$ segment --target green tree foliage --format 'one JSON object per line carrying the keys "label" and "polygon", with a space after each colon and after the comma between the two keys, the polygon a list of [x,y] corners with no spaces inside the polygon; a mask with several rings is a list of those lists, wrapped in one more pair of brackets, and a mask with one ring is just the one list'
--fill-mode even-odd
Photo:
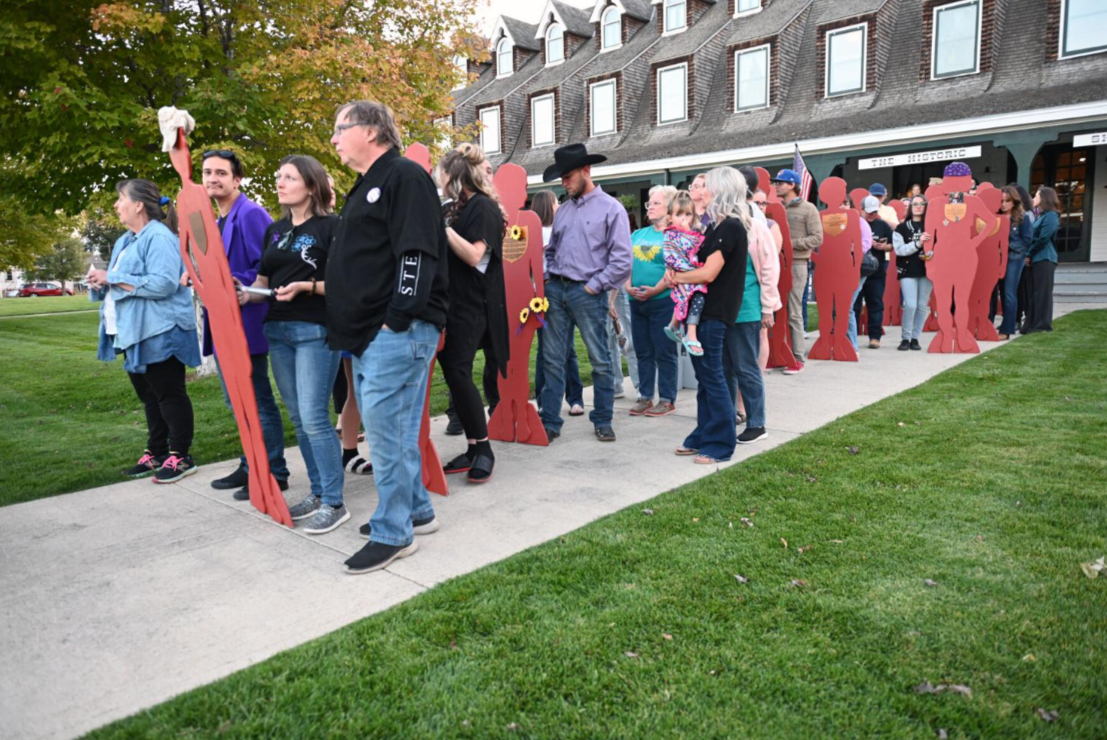
{"label": "green tree foliage", "polygon": [[0,270],[12,267],[28,270],[33,267],[38,257],[50,251],[55,243],[72,231],[72,221],[60,214],[28,212],[23,203],[8,193],[0,191]]}
{"label": "green tree foliage", "polygon": [[41,280],[54,280],[60,282],[64,293],[67,282],[78,278],[87,270],[88,260],[81,240],[70,237],[61,240],[55,243],[50,250],[39,256],[31,272],[32,279]]}
{"label": "green tree foliage", "polygon": [[101,209],[89,209],[80,216],[79,223],[80,236],[85,252],[92,254],[98,254],[103,260],[108,258],[115,243],[123,234],[125,230],[114,213]]}
{"label": "green tree foliage", "polygon": [[433,122],[451,114],[451,91],[459,79],[453,60],[455,54],[476,58],[484,54],[483,43],[473,28],[476,0],[273,0],[245,3],[235,0],[71,0],[57,4],[40,0],[4,0],[0,21],[0,151],[7,163],[0,167],[0,192],[33,193],[26,206],[43,214],[60,208],[75,215],[92,202],[106,204],[115,181],[128,177],[150,178],[173,194],[176,178],[160,145],[156,111],[164,105],[188,109],[198,123],[190,144],[197,158],[204,148],[236,147],[252,178],[245,186],[248,194],[272,205],[275,200],[270,176],[283,156],[296,152],[317,156],[342,183],[351,179],[335,159],[329,140],[336,106],[352,99],[373,98],[392,106],[408,140],[432,144],[441,137]]}

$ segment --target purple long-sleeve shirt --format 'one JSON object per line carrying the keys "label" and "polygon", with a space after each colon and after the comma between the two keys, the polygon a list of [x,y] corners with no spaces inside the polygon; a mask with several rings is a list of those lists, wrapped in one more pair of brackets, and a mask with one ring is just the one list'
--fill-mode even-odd
{"label": "purple long-sleeve shirt", "polygon": [[597,187],[580,198],[570,199],[560,206],[555,214],[550,241],[546,248],[547,274],[584,282],[589,292],[598,293],[621,287],[631,274],[632,258],[629,222],[626,210],[620,202]]}

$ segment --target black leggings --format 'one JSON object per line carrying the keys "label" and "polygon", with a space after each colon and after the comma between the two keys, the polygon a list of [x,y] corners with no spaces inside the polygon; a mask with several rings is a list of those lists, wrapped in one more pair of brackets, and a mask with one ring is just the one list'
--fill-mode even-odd
{"label": "black leggings", "polygon": [[1032,263],[1026,272],[1030,272],[1030,286],[1031,300],[1023,333],[1038,331],[1052,331],[1054,274],[1057,264],[1047,260]]}
{"label": "black leggings", "polygon": [[188,455],[193,440],[194,428],[193,408],[185,385],[185,366],[174,356],[162,362],[148,365],[145,373],[127,373],[140,400],[144,404],[148,430],[147,448],[154,456],[164,457],[171,451],[181,456]]}
{"label": "black leggings", "polygon": [[485,346],[486,363],[495,367],[496,360],[488,333],[487,321],[483,316],[475,317],[470,314],[468,323],[462,326],[460,321],[448,323],[445,343],[438,359],[458,417],[468,439],[481,440],[488,436],[486,411],[480,393],[473,380],[473,363],[478,347]]}

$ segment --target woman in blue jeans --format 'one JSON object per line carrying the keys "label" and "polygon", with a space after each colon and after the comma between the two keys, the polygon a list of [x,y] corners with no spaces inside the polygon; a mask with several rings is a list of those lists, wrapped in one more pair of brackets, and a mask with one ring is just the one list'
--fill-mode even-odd
{"label": "woman in blue jeans", "polygon": [[911,198],[908,216],[897,226],[893,234],[893,245],[897,258],[896,266],[904,305],[902,319],[901,342],[897,349],[901,351],[921,351],[920,339],[929,310],[929,301],[933,286],[926,274],[926,265],[921,255],[929,250],[928,245],[931,241],[931,235],[925,231],[925,219],[928,200],[922,195],[916,195]]}
{"label": "woman in blue jeans", "polygon": [[1010,217],[1010,230],[1007,265],[1003,282],[1003,317],[999,330],[999,337],[1001,341],[1009,339],[1016,329],[1018,312],[1018,288],[1025,265],[1026,255],[1033,237],[1033,219],[1028,212],[1021,195],[1016,187],[1009,185],[1002,189],[1001,211]]}
{"label": "woman in blue jeans", "polygon": [[[330,213],[331,188],[322,165],[311,156],[295,155],[282,160],[276,185],[283,216],[267,228],[255,288],[273,290],[263,329],[270,346],[270,361],[278,389],[294,426],[311,485],[311,493],[289,510],[293,521],[310,519],[303,530],[310,534],[329,533],[351,517],[343,502],[344,477],[340,443],[329,419],[330,396],[341,361],[340,354],[327,346],[325,286],[324,274],[336,217]],[[239,291],[240,303],[267,300],[266,296]]]}
{"label": "woman in blue jeans", "polygon": [[695,455],[696,464],[713,464],[730,460],[736,444],[735,405],[726,380],[723,362],[725,338],[730,327],[736,323],[743,297],[748,255],[748,233],[751,221],[745,179],[732,167],[720,167],[709,171],[705,179],[705,187],[710,198],[708,213],[712,223],[705,235],[699,254],[703,267],[687,272],[666,272],[668,284],[708,284],[708,288],[698,330],[698,337],[703,349],[703,356],[693,356],[692,361],[698,383],[697,400],[697,426],[675,451],[677,455]]}

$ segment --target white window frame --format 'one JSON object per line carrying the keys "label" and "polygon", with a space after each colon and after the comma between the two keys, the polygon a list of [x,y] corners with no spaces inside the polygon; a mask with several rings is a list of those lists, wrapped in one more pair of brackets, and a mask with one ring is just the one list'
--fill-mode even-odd
{"label": "white window frame", "polygon": [[1070,0],[1062,0],[1060,11],[1060,25],[1058,45],[1058,59],[1069,59],[1107,52],[1107,43],[1091,49],[1070,53],[1065,53],[1065,43],[1068,21],[1068,11],[1070,7]]}
{"label": "white window frame", "polygon": [[[764,44],[759,46],[736,51],[734,55],[734,78],[735,82],[734,93],[735,100],[734,107],[735,112],[744,112],[764,109],[770,107],[771,101],[771,75],[772,53],[771,44]],[[739,60],[742,56],[762,51],[764,49],[766,62],[765,69],[765,104],[743,108],[739,106],[740,92],[740,69]]]}
{"label": "white window frame", "polygon": [[[552,146],[556,143],[556,99],[553,93],[542,95],[531,98],[531,144],[532,148],[536,148]],[[537,136],[537,123],[538,119],[535,113],[538,102],[547,100],[550,100],[550,117],[549,121],[550,133],[550,141],[539,142]]]}
{"label": "white window frame", "polygon": [[[502,114],[500,105],[494,105],[478,110],[478,118],[481,124],[480,139],[481,148],[484,150],[485,154],[497,154],[502,153],[502,129],[501,120]],[[486,133],[493,128],[485,120],[485,114],[495,112],[495,132],[497,147],[493,149],[489,147]]]}
{"label": "white window frame", "polygon": [[[934,7],[932,13],[931,65],[930,80],[942,80],[971,75],[978,74],[980,70],[981,47],[982,43],[983,0],[962,0],[958,2],[954,2]],[[974,4],[977,9],[976,36],[975,55],[973,69],[966,71],[960,71],[941,75],[937,75],[937,53],[939,30],[938,20],[940,12]]]}
{"label": "white window frame", "polygon": [[[611,135],[618,133],[618,93],[617,82],[614,78],[594,83],[590,83],[589,88],[589,114],[590,118],[589,125],[590,137],[597,137]],[[596,89],[610,85],[612,100],[612,129],[608,131],[597,131],[596,127],[595,110]]]}
{"label": "white window frame", "polygon": [[[656,70],[656,104],[657,126],[663,126],[681,123],[689,120],[688,89],[688,62],[661,67]],[[672,71],[683,68],[684,83],[683,88],[683,117],[671,120],[662,120],[662,77],[663,73]]]}
{"label": "white window frame", "polygon": [[[688,0],[661,0],[661,10],[663,21],[663,35],[674,35],[686,31],[688,28],[687,16],[688,12]],[[669,27],[669,9],[677,5],[681,6],[683,10],[681,17],[681,26],[672,28]]]}
{"label": "white window frame", "polygon": [[[505,78],[510,76],[514,73],[513,64],[513,44],[505,35],[497,42],[495,62],[496,66],[496,78]],[[501,61],[505,54],[504,47],[505,43],[507,45],[506,49],[507,61],[509,68],[505,73],[502,68]]]}
{"label": "white window frame", "polygon": [[468,59],[461,55],[455,54],[452,58],[453,65],[458,78],[453,88],[454,90],[463,89],[468,86],[469,80]]}
{"label": "white window frame", "polygon": [[[601,16],[600,29],[600,33],[601,53],[614,50],[622,47],[622,15],[617,6],[613,5],[606,8]],[[606,36],[605,29],[612,24],[618,26],[618,42],[611,45],[606,45]],[[610,18],[614,14],[614,23]]]}
{"label": "white window frame", "polygon": [[[857,24],[827,31],[825,35],[825,63],[824,86],[824,97],[839,97],[847,95],[863,93],[866,91],[868,39],[868,21]],[[830,84],[832,37],[852,32],[861,30],[862,34],[861,73],[861,88],[831,93]]]}
{"label": "white window frame", "polygon": [[[565,37],[564,30],[559,23],[551,23],[546,32],[545,40],[546,62],[547,67],[555,66],[564,63],[565,59]],[[552,60],[549,53],[550,47],[550,43],[551,33],[555,30],[561,31],[559,39],[561,46],[561,53],[560,58],[556,60]]]}
{"label": "white window frame", "polygon": [[736,18],[756,14],[762,10],[762,0],[753,0],[756,6],[744,10],[740,9],[741,0],[735,0],[735,8],[734,17]]}

